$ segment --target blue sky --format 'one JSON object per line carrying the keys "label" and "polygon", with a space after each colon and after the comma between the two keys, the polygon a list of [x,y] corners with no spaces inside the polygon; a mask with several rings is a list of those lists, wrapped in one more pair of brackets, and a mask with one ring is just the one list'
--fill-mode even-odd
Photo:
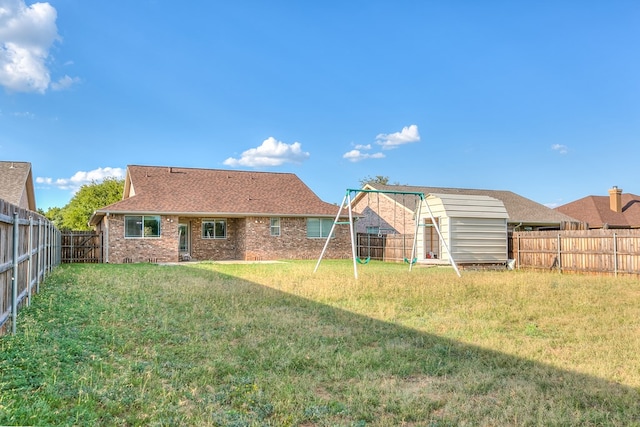
{"label": "blue sky", "polygon": [[36,3],[23,0],[0,0],[0,160],[31,161],[38,207],[65,206],[79,185],[111,175],[122,175],[129,164],[294,172],[325,201],[339,203],[346,188],[358,187],[363,177],[382,175],[399,184],[509,190],[552,207],[589,195],[605,195],[613,185],[639,195],[638,162],[640,153],[640,1],[419,1],[387,0],[260,1],[64,0]]}

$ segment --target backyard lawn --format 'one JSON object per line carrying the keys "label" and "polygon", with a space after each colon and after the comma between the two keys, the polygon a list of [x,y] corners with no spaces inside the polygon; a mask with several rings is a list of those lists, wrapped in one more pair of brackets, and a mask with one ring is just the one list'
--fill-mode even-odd
{"label": "backyard lawn", "polygon": [[31,305],[20,312],[17,335],[0,337],[0,425],[390,426],[532,426],[537,425],[640,426],[640,283],[638,279],[510,271],[463,271],[461,279],[449,268],[426,268],[374,262],[359,267],[359,280],[354,280],[351,262],[326,260],[314,274],[315,261],[256,264],[187,263],[179,265],[63,265],[52,272]]}

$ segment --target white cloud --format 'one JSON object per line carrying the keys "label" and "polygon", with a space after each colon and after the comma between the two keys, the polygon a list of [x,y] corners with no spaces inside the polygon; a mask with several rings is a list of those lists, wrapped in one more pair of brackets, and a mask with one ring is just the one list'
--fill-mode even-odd
{"label": "white cloud", "polygon": [[553,148],[551,149],[558,152],[561,154],[565,154],[568,152],[568,148],[566,145],[558,144],[553,144],[551,148]]}
{"label": "white cloud", "polygon": [[420,141],[420,137],[417,125],[409,125],[411,126],[405,127],[399,132],[388,134],[378,134],[376,138],[376,143],[382,146],[383,149],[392,149],[404,144],[416,142]]}
{"label": "white cloud", "polygon": [[55,8],[46,2],[39,2],[27,6],[24,0],[0,0],[0,85],[12,91],[44,93],[50,85],[51,80],[47,62],[49,58],[49,51],[53,43],[61,39],[58,34],[56,25],[57,13]]}
{"label": "white cloud", "polygon": [[76,77],[71,77],[67,75],[65,75],[65,76],[59,79],[58,81],[51,84],[51,88],[56,91],[59,91],[67,89],[81,81],[80,78]]}
{"label": "white cloud", "polygon": [[233,158],[229,158],[224,161],[224,164],[232,167],[241,166],[255,167],[268,166],[278,166],[287,163],[300,163],[308,158],[311,154],[302,151],[300,142],[296,142],[289,144],[279,141],[272,137],[268,137],[259,147],[244,151],[239,159]]}
{"label": "white cloud", "polygon": [[370,150],[372,148],[371,144],[361,145],[363,144],[357,144],[359,145],[355,145],[355,149],[358,150]]}
{"label": "white cloud", "polygon": [[121,179],[125,177],[125,170],[121,168],[116,168],[107,167],[103,168],[98,168],[91,171],[79,171],[69,178],[59,178],[55,179],[48,177],[36,177],[36,184],[40,184],[46,187],[53,186],[63,190],[77,191],[82,185],[89,184],[93,182],[100,182],[107,178],[114,178]]}
{"label": "white cloud", "polygon": [[342,157],[352,162],[356,162],[367,159],[378,158],[383,158],[386,156],[382,153],[375,153],[371,154],[367,153],[364,153],[357,149],[354,149],[344,154]]}

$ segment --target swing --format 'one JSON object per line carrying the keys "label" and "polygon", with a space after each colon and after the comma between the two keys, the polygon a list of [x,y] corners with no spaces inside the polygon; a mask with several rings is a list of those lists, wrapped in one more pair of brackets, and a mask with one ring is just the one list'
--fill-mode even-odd
{"label": "swing", "polygon": [[370,259],[370,256],[369,256],[364,260],[363,260],[358,257],[356,257],[356,261],[360,264],[364,264],[362,265],[369,263]]}

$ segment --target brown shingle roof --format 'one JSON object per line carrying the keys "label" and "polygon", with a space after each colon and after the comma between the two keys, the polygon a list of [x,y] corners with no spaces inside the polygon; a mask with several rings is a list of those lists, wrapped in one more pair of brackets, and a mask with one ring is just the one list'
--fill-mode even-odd
{"label": "brown shingle roof", "polygon": [[[384,185],[374,184],[373,187],[378,190],[383,190],[413,192],[417,192],[424,193],[425,196],[432,193],[453,194],[489,196],[502,201],[509,215],[509,223],[518,223],[543,225],[548,224],[559,224],[564,221],[577,221],[573,218],[510,191],[498,190],[470,189],[439,187],[410,186],[398,185]],[[400,203],[402,203],[402,195],[395,195],[394,198]],[[415,206],[406,206],[413,210]],[[413,200],[406,203],[416,203]]]}
{"label": "brown shingle roof", "polygon": [[335,217],[338,207],[320,200],[295,174],[225,170],[130,165],[127,169],[127,175],[125,181],[125,198],[121,201],[98,210],[97,213],[115,212],[124,213],[161,213],[238,216],[258,215],[291,216],[318,216]]}
{"label": "brown shingle roof", "polygon": [[621,193],[622,208],[622,212],[618,213],[610,209],[610,196],[588,196],[555,208],[556,210],[563,213],[574,217],[584,222],[588,223],[590,228],[602,228],[605,224],[609,227],[628,227],[635,228],[640,227],[640,196],[629,193]]}
{"label": "brown shingle roof", "polygon": [[0,161],[0,198],[14,205],[36,211],[33,183],[31,175],[31,164],[27,162]]}

